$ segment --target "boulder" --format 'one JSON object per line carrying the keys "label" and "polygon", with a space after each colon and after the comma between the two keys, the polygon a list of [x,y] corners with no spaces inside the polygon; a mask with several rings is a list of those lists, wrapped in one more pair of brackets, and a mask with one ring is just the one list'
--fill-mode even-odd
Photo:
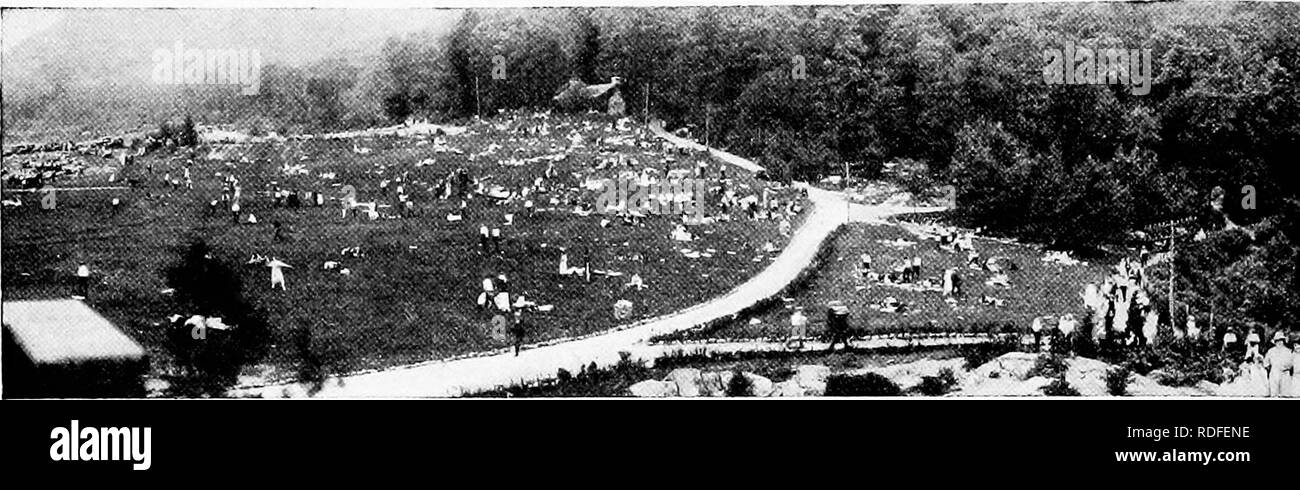
{"label": "boulder", "polygon": [[917,361],[878,368],[872,368],[853,371],[847,374],[863,374],[867,372],[872,372],[885,376],[905,390],[920,385],[924,376],[935,376],[945,368],[951,369],[960,382],[963,377],[965,360],[961,358],[939,360],[923,359]]}
{"label": "boulder", "polygon": [[1041,389],[1053,380],[1039,376],[1022,381],[1018,378],[1002,376],[997,378],[970,378],[968,383],[964,383],[961,389],[952,393],[952,396],[1001,397],[1016,396],[1020,397],[1037,396],[1044,396]]}
{"label": "boulder", "polygon": [[1094,375],[1079,373],[1072,371],[1067,371],[1065,378],[1068,384],[1077,390],[1081,396],[1111,396],[1109,392],[1106,384],[1104,375]]}
{"label": "boulder", "polygon": [[649,398],[654,398],[673,397],[678,395],[676,383],[668,381],[647,380],[632,385],[628,389],[629,393],[634,397]]}
{"label": "boulder", "polygon": [[830,376],[830,368],[823,365],[803,365],[796,368],[796,373],[792,378],[799,386],[803,388],[806,396],[820,396],[824,393],[827,378]]}
{"label": "boulder", "polygon": [[1038,354],[1032,353],[1012,352],[1003,355],[973,370],[966,380],[973,383],[982,383],[983,380],[992,378],[1003,379],[1022,379],[1032,369],[1036,362]]}
{"label": "boulder", "polygon": [[1104,362],[1092,359],[1080,357],[1068,359],[1068,367],[1065,380],[1083,396],[1110,396],[1106,384],[1106,373],[1111,366]]}
{"label": "boulder", "polygon": [[686,397],[696,397],[701,395],[701,386],[703,383],[703,378],[701,370],[694,368],[679,368],[671,371],[665,379],[665,381],[675,383],[677,391],[677,396]]}
{"label": "boulder", "polygon": [[1251,397],[1268,397],[1268,388],[1266,381],[1262,382],[1257,379],[1243,379],[1243,375],[1220,384],[1215,383],[1203,380],[1198,382],[1190,388],[1216,396]]}
{"label": "boulder", "polygon": [[715,371],[713,372],[706,372],[702,373],[699,393],[699,396],[706,397],[720,397],[725,396],[726,388],[733,375],[730,371]]}
{"label": "boulder", "polygon": [[765,397],[770,395],[774,390],[774,383],[768,378],[748,372],[744,372],[743,375],[750,381],[751,387],[751,396],[760,397]]}
{"label": "boulder", "polygon": [[1138,375],[1135,374],[1130,381],[1127,390],[1127,395],[1137,397],[1193,396],[1204,396],[1213,395],[1213,392],[1206,392],[1194,387],[1176,387],[1161,385],[1154,379],[1148,376]]}
{"label": "boulder", "polygon": [[803,389],[794,378],[785,381],[773,383],[771,392],[766,396],[773,397],[799,397],[806,396]]}

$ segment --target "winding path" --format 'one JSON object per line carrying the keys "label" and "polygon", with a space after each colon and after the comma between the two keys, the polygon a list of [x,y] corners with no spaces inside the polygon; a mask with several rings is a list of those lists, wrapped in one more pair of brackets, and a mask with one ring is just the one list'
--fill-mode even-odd
{"label": "winding path", "polygon": [[[822,243],[834,230],[847,221],[880,222],[895,214],[936,211],[942,209],[848,203],[843,194],[796,183],[799,187],[807,189],[812,206],[809,214],[777,258],[764,270],[721,297],[666,315],[641,321],[615,330],[575,339],[548,343],[526,349],[516,356],[509,352],[459,359],[429,362],[331,379],[314,397],[366,398],[453,397],[509,385],[554,377],[559,369],[575,372],[592,362],[602,367],[617,363],[623,350],[637,359],[652,361],[664,348],[644,345],[651,337],[688,329],[716,319],[736,314],[751,305],[777,294],[811,264]],[[231,395],[273,397],[306,396],[306,391],[296,383],[252,388],[236,388]],[[750,171],[762,170],[761,166],[738,156],[715,149],[706,149],[720,160]],[[657,136],[678,145],[704,149],[703,145],[667,134],[658,124],[650,127]]]}

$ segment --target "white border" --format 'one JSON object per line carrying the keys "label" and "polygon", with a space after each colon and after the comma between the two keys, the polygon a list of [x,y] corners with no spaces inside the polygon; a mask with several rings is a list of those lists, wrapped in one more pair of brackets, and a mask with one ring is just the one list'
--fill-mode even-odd
{"label": "white border", "polygon": [[[939,4],[1069,3],[1114,3],[1122,0],[1059,0],[1048,2],[1037,0],[770,0],[425,0],[368,0],[364,2],[347,0],[0,0],[0,7],[11,8],[178,8],[197,9],[252,8],[261,9],[284,8],[377,9],[396,8],[452,9],[465,8],[581,7],[680,7],[707,6],[858,5]],[[1188,3],[1214,3],[1237,2],[1246,0],[1194,0]],[[1292,3],[1300,0],[1261,0],[1265,3]]]}

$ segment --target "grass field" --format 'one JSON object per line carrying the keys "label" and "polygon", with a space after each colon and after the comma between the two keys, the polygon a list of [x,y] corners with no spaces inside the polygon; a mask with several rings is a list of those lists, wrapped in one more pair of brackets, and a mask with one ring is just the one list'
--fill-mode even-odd
{"label": "grass field", "polygon": [[[178,259],[178,251],[192,236],[201,238],[214,248],[214,256],[240,270],[245,297],[263,312],[276,333],[268,360],[250,375],[271,379],[285,379],[295,360],[286,335],[293,327],[307,327],[336,372],[353,372],[494,349],[507,344],[488,335],[488,316],[475,305],[482,278],[506,274],[515,292],[554,310],[528,313],[529,342],[586,334],[669,312],[721,295],[765,267],[775,253],[761,251],[763,244],[784,245],[775,220],[739,219],[693,226],[694,242],[671,240],[679,216],[652,216],[639,225],[625,225],[613,216],[573,214],[574,204],[593,209],[597,193],[582,187],[586,181],[649,165],[662,170],[692,168],[704,155],[677,155],[673,162],[637,127],[622,132],[603,116],[538,116],[517,112],[474,124],[464,133],[438,137],[390,137],[350,140],[299,140],[211,146],[145,155],[123,170],[112,160],[70,155],[91,165],[85,173],[53,182],[58,187],[114,186],[134,179],[128,190],[60,191],[57,210],[41,210],[36,195],[5,191],[5,199],[21,198],[23,206],[4,208],[3,291],[6,300],[69,296],[77,263],[89,263],[95,276],[90,303],[149,349],[159,374],[171,370],[163,338],[167,316],[185,313],[165,293],[164,269]],[[530,158],[565,155],[546,184],[551,192],[529,196],[538,211],[529,217],[519,196],[501,201],[477,195],[462,212],[460,199],[439,200],[441,178],[461,166],[479,183],[517,192],[544,174],[548,160]],[[236,174],[243,185],[242,223],[237,224],[224,206],[212,216],[207,203],[221,196],[221,176]],[[320,192],[332,197],[323,207],[277,207],[267,193],[276,185],[285,189]],[[342,216],[337,199],[344,185],[354,185],[359,202],[378,202],[379,220]],[[622,272],[616,278],[593,273],[591,282],[557,273],[561,250],[567,250],[572,268],[589,253],[592,269]],[[246,264],[254,254],[287,261],[287,291],[269,289],[269,268]],[[727,170],[728,186],[744,197],[769,184],[733,168]],[[477,236],[480,223],[500,228],[504,242],[500,253],[482,253]],[[401,210],[392,183],[384,194],[379,182],[401,176],[413,210]],[[192,159],[193,190],[162,183],[163,176],[179,178],[186,161]],[[615,320],[612,305],[623,298],[635,304],[631,318]],[[642,276],[648,288],[639,291],[624,287],[633,273]],[[32,155],[5,159],[8,172],[22,166]],[[779,188],[774,194],[783,199],[801,199],[793,189]],[[719,183],[719,165],[711,162],[705,178]],[[584,146],[572,146],[571,134],[582,134]],[[359,247],[359,257],[340,254],[348,247]],[[122,208],[114,212],[109,200],[119,197]],[[463,221],[447,221],[451,213],[462,213]],[[503,224],[507,212],[516,216],[512,225]],[[325,261],[339,262],[337,268],[325,270]],[[249,212],[257,217],[257,224],[246,223]],[[705,208],[716,212],[716,197]],[[797,228],[802,214],[790,219]]]}
{"label": "grass field", "polygon": [[[956,332],[985,331],[1013,328],[1024,332],[1036,316],[1072,314],[1078,317],[1084,309],[1079,295],[1087,282],[1101,282],[1109,266],[1103,261],[1065,265],[1043,261],[1044,251],[1032,246],[975,237],[973,243],[983,258],[1002,257],[1017,265],[1020,270],[1006,272],[1010,287],[986,284],[994,272],[967,268],[965,254],[940,249],[937,241],[920,237],[899,224],[881,225],[851,224],[833,240],[821,267],[783,301],[717,325],[665,336],[657,340],[785,338],[789,333],[789,317],[794,306],[803,306],[810,320],[809,335],[821,335],[825,330],[826,303],[835,300],[842,301],[850,310],[850,325],[858,335],[916,332]],[[936,288],[926,290],[869,282],[860,274],[859,259],[864,252],[873,258],[873,270],[883,272],[896,263],[915,257],[922,258],[922,278],[930,281]],[[947,302],[939,288],[945,268],[958,268],[966,292],[954,302]],[[906,306],[902,312],[887,312],[878,307],[890,296]],[[1001,305],[985,303],[985,297],[1001,301]]]}

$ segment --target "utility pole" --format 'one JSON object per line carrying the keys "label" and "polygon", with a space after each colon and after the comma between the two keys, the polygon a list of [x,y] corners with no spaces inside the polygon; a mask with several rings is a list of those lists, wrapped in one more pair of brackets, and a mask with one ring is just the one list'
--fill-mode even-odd
{"label": "utility pole", "polygon": [[475,75],[475,86],[476,108],[476,117],[481,119],[481,102],[479,86],[479,77]]}
{"label": "utility pole", "polygon": [[645,91],[644,100],[645,100],[643,113],[644,123],[648,125],[649,124],[648,107],[651,84],[647,83]]}
{"label": "utility pole", "polygon": [[850,220],[851,212],[851,199],[848,192],[849,180],[849,161],[844,161],[844,177],[843,188],[844,190],[843,194],[846,205],[846,216],[845,221],[847,224]]}
{"label": "utility pole", "polygon": [[1169,280],[1169,317],[1171,329],[1176,329],[1174,317],[1174,279],[1175,275],[1174,252],[1175,241],[1174,240],[1175,231],[1173,221],[1170,226],[1169,258],[1168,256],[1170,277]]}

